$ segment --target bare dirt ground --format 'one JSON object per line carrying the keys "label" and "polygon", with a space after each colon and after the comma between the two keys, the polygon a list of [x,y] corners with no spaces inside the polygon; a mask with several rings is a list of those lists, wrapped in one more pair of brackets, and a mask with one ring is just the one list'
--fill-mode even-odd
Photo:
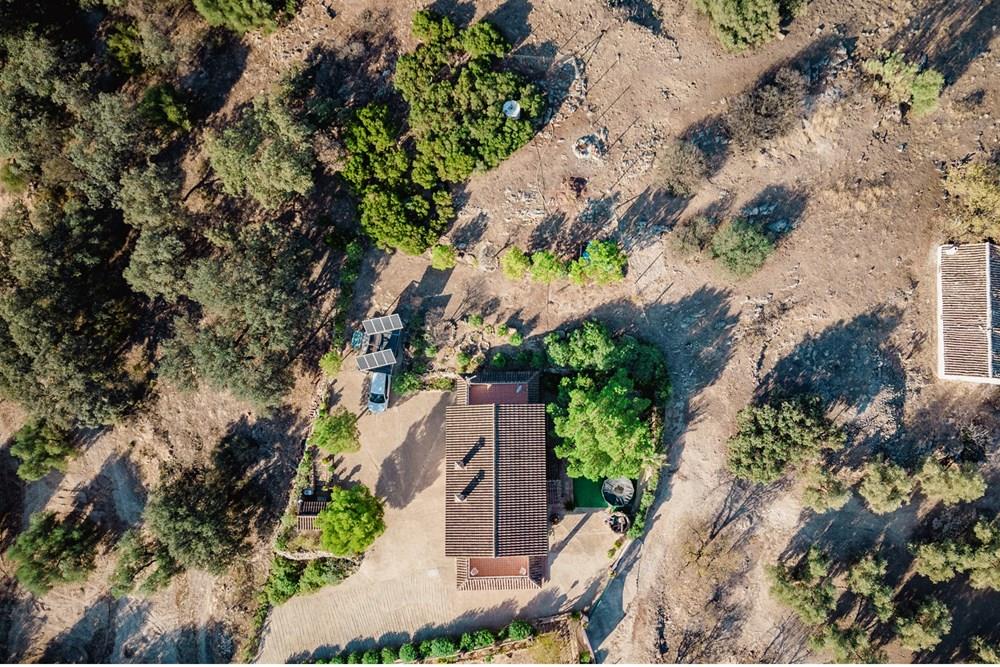
{"label": "bare dirt ground", "polygon": [[[735,486],[724,470],[724,448],[739,408],[771,386],[803,386],[824,395],[850,434],[845,466],[881,450],[909,459],[955,440],[959,427],[975,424],[995,443],[997,390],[936,380],[932,251],[948,213],[940,185],[939,164],[998,149],[1000,1],[814,0],[781,39],[743,56],[722,53],[702,16],[683,0],[652,3],[662,12],[660,33],[615,18],[599,0],[493,0],[478,3],[438,2],[435,6],[462,19],[488,17],[516,44],[511,63],[541,79],[558,104],[549,123],[532,142],[498,168],[465,185],[450,239],[484,261],[445,273],[431,271],[425,260],[371,253],[354,309],[387,308],[401,295],[437,299],[446,318],[481,311],[489,321],[513,321],[528,338],[592,315],[661,344],[671,363],[675,393],[667,409],[669,470],[648,536],[633,547],[617,580],[593,613],[591,638],[604,661],[800,661],[810,657],[802,628],[767,594],[763,567],[806,544],[817,543],[844,559],[885,544],[906,600],[924,588],[905,572],[905,542],[933,523],[934,511],[915,505],[879,519],[854,501],[837,513],[818,517],[803,511],[795,486],[763,489]],[[100,568],[85,586],[55,591],[41,600],[23,598],[7,619],[6,653],[16,659],[227,661],[249,613],[238,579],[189,574],[150,600],[111,601],[104,582],[111,564],[100,560]],[[279,414],[264,419],[224,396],[164,394],[146,416],[95,437],[68,472],[31,486],[20,502],[23,517],[42,507],[58,508],[80,495],[122,527],[134,521],[164,461],[189,460],[233,426],[255,429],[273,445],[275,470],[289,473],[312,399],[313,377],[303,377]],[[306,0],[289,26],[230,47],[218,68],[191,71],[192,86],[206,78],[224,88],[214,122],[277,82],[287,68],[311,57],[364,58],[365,69],[345,74],[345,99],[361,101],[387,93],[394,55],[410,46],[409,18],[424,2]],[[610,232],[628,244],[631,265],[626,285],[607,288],[516,286],[492,271],[489,258],[508,243],[558,248],[570,257],[584,241]],[[709,260],[682,256],[668,231],[702,211],[766,215],[790,230],[761,272],[737,282]],[[797,126],[784,136],[745,151],[718,139],[721,118],[732,99],[782,63],[808,70],[821,85],[810,91]],[[904,49],[945,73],[947,83],[938,112],[905,123],[870,98],[855,64],[878,46]],[[670,199],[657,187],[652,169],[656,148],[675,137],[689,137],[713,147],[712,175],[690,200]],[[955,584],[946,598],[956,618],[954,631],[928,659],[963,658],[965,637],[998,626],[999,598]],[[580,161],[571,150],[579,136],[606,131],[608,150],[601,160]],[[10,436],[23,417],[6,405],[0,413],[0,436]],[[977,507],[1000,508],[1000,484]],[[587,179],[580,197],[566,185],[569,176]],[[911,655],[893,649],[890,658],[907,661]],[[989,458],[989,478],[996,481],[996,460]],[[194,159],[189,181],[200,178]]]}

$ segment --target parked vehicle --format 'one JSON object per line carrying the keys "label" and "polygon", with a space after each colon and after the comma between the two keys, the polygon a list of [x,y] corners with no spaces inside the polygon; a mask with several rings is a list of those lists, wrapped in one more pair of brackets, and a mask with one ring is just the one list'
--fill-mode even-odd
{"label": "parked vehicle", "polygon": [[391,382],[391,376],[388,370],[380,370],[372,373],[368,402],[368,410],[372,413],[379,413],[384,412],[387,408]]}

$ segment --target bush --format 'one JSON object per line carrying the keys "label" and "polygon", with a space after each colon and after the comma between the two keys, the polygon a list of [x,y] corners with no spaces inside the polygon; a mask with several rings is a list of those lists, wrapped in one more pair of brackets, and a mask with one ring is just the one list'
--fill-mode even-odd
{"label": "bush", "polygon": [[609,240],[605,241],[590,241],[587,246],[587,259],[581,258],[570,264],[570,276],[574,283],[582,284],[588,281],[592,281],[600,285],[606,285],[621,281],[624,277],[628,261],[627,257],[616,241]]}
{"label": "bush", "polygon": [[372,495],[368,488],[359,484],[349,489],[335,487],[331,489],[331,499],[315,520],[321,532],[321,543],[326,550],[337,556],[353,557],[364,552],[386,528],[383,519],[384,510],[381,501]]}
{"label": "bush", "polygon": [[744,148],[749,148],[763,141],[774,139],[786,133],[795,126],[802,111],[806,92],[807,80],[801,73],[791,68],[785,67],[778,70],[772,80],[738,96],[732,103],[726,121],[727,128],[732,139]]}
{"label": "bush", "polygon": [[9,453],[19,460],[17,476],[26,481],[37,481],[53,470],[66,471],[68,460],[76,454],[76,449],[73,444],[69,432],[43,419],[36,419],[24,425],[14,434]]}
{"label": "bush", "polygon": [[421,653],[424,658],[437,658],[453,656],[458,650],[453,640],[447,637],[438,637],[421,642],[420,649]]}
{"label": "bush", "polygon": [[513,346],[518,347],[522,345],[524,340],[523,336],[519,331],[513,330],[509,336],[509,343]]}
{"label": "bush", "polygon": [[461,636],[459,647],[461,651],[472,651],[491,646],[496,643],[496,638],[493,633],[488,630],[483,629],[472,633],[465,633]]}
{"label": "bush", "polygon": [[972,162],[951,168],[947,172],[944,182],[945,189],[956,204],[957,218],[954,231],[958,237],[976,241],[985,240],[1000,241],[1000,164],[983,162]]}
{"label": "bush", "polygon": [[321,370],[326,377],[331,378],[335,377],[340,371],[342,367],[343,358],[339,352],[332,349],[323,354],[319,361],[319,365]]}
{"label": "bush", "polygon": [[906,62],[902,53],[880,50],[875,58],[868,59],[863,64],[864,71],[870,75],[877,93],[891,103],[907,105],[917,116],[928,113],[936,108],[944,82],[943,76],[935,70],[929,69],[921,72],[918,65]]}
{"label": "bush", "polygon": [[970,502],[985,496],[987,485],[983,474],[971,463],[960,464],[956,463],[945,464],[932,459],[927,459],[916,476],[921,491],[929,500],[949,506],[964,502]]}
{"label": "bush", "polygon": [[698,215],[679,224],[675,229],[672,236],[675,247],[683,254],[693,254],[702,252],[709,248],[718,223],[713,219],[704,215]]}
{"label": "bush", "polygon": [[834,426],[825,418],[819,397],[805,396],[762,405],[745,407],[737,416],[738,431],[728,442],[730,470],[735,476],[758,483],[767,484],[776,481],[792,467],[814,460],[822,451],[839,449],[846,439],[842,431]]}
{"label": "bush", "polygon": [[401,646],[399,650],[399,660],[405,663],[412,663],[417,661],[419,657],[417,649],[413,644],[408,643]]}
{"label": "bush", "polygon": [[529,270],[531,266],[531,258],[524,251],[517,247],[512,247],[501,255],[500,262],[501,272],[508,278],[512,280],[522,280]]}
{"label": "bush", "polygon": [[19,194],[25,191],[29,182],[29,175],[23,170],[18,167],[17,163],[12,160],[6,160],[0,167],[0,183],[5,191],[11,194]]}
{"label": "bush", "polygon": [[141,62],[141,42],[137,26],[133,23],[120,22],[115,22],[106,40],[108,52],[126,74],[136,74],[142,69]]}
{"label": "bush", "polygon": [[922,603],[913,616],[902,618],[898,620],[896,628],[901,645],[915,651],[931,649],[938,645],[944,636],[950,631],[952,623],[951,613],[945,604],[936,599],[932,598]]}
{"label": "bush", "polygon": [[970,584],[977,589],[1000,590],[1000,572],[995,564],[1000,548],[1000,531],[995,521],[991,522],[980,520],[973,527],[971,539],[967,537],[961,541],[947,540],[919,545],[911,547],[916,557],[914,563],[917,573],[926,576],[933,582],[947,581],[953,578],[959,573],[968,572],[970,576]]}
{"label": "bush", "polygon": [[361,664],[379,664],[380,660],[380,656],[379,652],[374,649],[369,650],[364,652],[361,659]]}
{"label": "bush", "polygon": [[859,488],[859,493],[866,501],[871,511],[877,514],[886,514],[896,511],[909,500],[914,488],[914,482],[909,473],[899,466],[880,457],[864,466],[864,478]]}
{"label": "bush", "polygon": [[738,277],[745,277],[760,269],[774,249],[774,243],[758,226],[738,217],[722,226],[712,238],[711,249],[713,258],[720,260],[728,269]]}
{"label": "bush", "polygon": [[146,89],[138,108],[140,114],[155,126],[167,131],[173,131],[177,130],[190,131],[192,127],[188,109],[179,92],[171,84],[157,84]]}
{"label": "bush", "polygon": [[334,454],[359,451],[360,447],[360,435],[357,425],[357,416],[341,406],[337,406],[331,414],[324,408],[320,409],[313,425],[313,429],[308,440],[309,444],[316,446],[328,453]]}
{"label": "bush", "polygon": [[313,592],[326,586],[336,584],[343,580],[350,570],[350,564],[346,561],[328,558],[309,560],[303,570],[299,581],[298,592],[305,594]]}
{"label": "bush", "polygon": [[826,650],[832,652],[837,663],[878,664],[886,661],[886,653],[872,646],[871,639],[862,628],[841,629],[835,625],[829,625],[810,636],[810,644],[814,650]]}
{"label": "bush", "polygon": [[269,575],[264,587],[264,592],[270,605],[277,606],[294,596],[299,591],[299,584],[303,570],[303,566],[301,562],[275,555],[272,561]]}
{"label": "bush", "polygon": [[790,607],[796,612],[804,623],[811,625],[819,625],[825,623],[836,607],[835,587],[828,579],[829,561],[816,547],[812,547],[798,565],[792,568],[781,565],[769,567],[767,572],[771,582],[770,593]]}
{"label": "bush", "polygon": [[420,375],[411,371],[406,371],[399,376],[395,383],[395,390],[398,395],[403,396],[407,396],[419,392],[423,387],[423,381]]}
{"label": "bush", "polygon": [[431,267],[437,270],[446,270],[454,268],[457,263],[457,252],[453,245],[436,244],[432,250]]}
{"label": "bush", "polygon": [[731,51],[740,51],[771,41],[777,34],[780,20],[779,4],[777,0],[696,0],[695,5],[708,16],[714,32],[725,48]]}
{"label": "bush", "polygon": [[383,647],[380,654],[381,658],[381,664],[392,664],[396,662],[399,658],[399,657],[395,649],[391,647]]}
{"label": "bush", "polygon": [[506,638],[513,640],[523,640],[534,636],[535,632],[534,628],[529,622],[518,619],[510,623],[504,631]]}
{"label": "bush", "polygon": [[484,319],[482,315],[477,313],[473,313],[466,317],[466,323],[471,327],[477,329],[482,327],[484,323]]}
{"label": "bush", "polygon": [[276,27],[274,6],[267,0],[194,0],[195,7],[209,25],[225,27],[239,34],[258,29],[268,33]]}
{"label": "bush", "polygon": [[666,192],[675,197],[692,197],[700,184],[708,175],[708,168],[704,153],[700,148],[690,141],[676,140],[662,146],[656,157],[657,180]]}
{"label": "bush", "polygon": [[851,567],[848,573],[848,586],[851,591],[869,600],[878,618],[883,622],[888,622],[895,613],[895,606],[893,600],[893,589],[884,582],[887,569],[887,561],[870,555],[863,558]]}
{"label": "bush", "polygon": [[558,279],[566,277],[567,273],[567,269],[565,263],[559,259],[550,251],[537,251],[531,255],[531,266],[529,270],[531,278],[536,281],[544,284],[548,284]]}
{"label": "bush", "polygon": [[125,531],[115,547],[116,565],[109,581],[111,594],[116,599],[126,596],[138,587],[138,592],[143,595],[150,594],[169,584],[172,578],[179,570],[178,566],[164,546],[155,540],[149,541],[144,539],[136,529]]}
{"label": "bush", "polygon": [[974,636],[970,642],[970,649],[979,662],[985,664],[1000,664],[1000,646],[989,642],[984,638],[980,636]]}
{"label": "bush", "polygon": [[505,353],[501,352],[496,352],[492,357],[490,363],[491,366],[497,369],[502,369],[508,367],[509,358]]}
{"label": "bush", "polygon": [[803,494],[803,504],[817,513],[821,513],[842,508],[849,501],[851,494],[846,484],[835,475],[824,470],[820,464],[815,464],[807,468],[804,477],[806,484]]}
{"label": "bush", "polygon": [[35,595],[44,595],[56,585],[83,581],[92,569],[97,541],[95,527],[88,521],[77,522],[57,519],[53,512],[39,512],[31,515],[28,528],[19,534],[4,556],[13,563],[15,569],[14,576],[21,585]]}

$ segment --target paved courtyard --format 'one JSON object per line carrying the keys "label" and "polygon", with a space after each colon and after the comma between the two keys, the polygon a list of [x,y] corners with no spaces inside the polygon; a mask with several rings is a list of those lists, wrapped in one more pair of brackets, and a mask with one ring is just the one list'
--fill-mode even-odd
{"label": "paved courtyard", "polygon": [[[312,595],[296,597],[273,611],[264,633],[260,662],[279,663],[307,658],[315,652],[365,648],[379,642],[400,643],[444,632],[457,633],[482,626],[499,627],[517,616],[540,617],[591,603],[610,565],[607,553],[614,540],[600,514],[570,514],[553,530],[550,539],[550,578],[541,590],[498,592],[458,592],[455,587],[455,561],[444,556],[444,434],[445,408],[454,400],[451,393],[425,392],[396,402],[384,415],[365,414],[360,420],[362,451],[346,456],[337,469],[341,479],[365,483],[385,500],[387,529],[367,554],[359,571],[345,582]],[[334,390],[340,393],[340,403],[358,411],[362,374],[346,370]]]}

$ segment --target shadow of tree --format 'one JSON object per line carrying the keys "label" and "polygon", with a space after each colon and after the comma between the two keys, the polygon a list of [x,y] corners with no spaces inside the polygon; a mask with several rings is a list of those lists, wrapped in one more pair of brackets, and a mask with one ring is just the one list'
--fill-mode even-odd
{"label": "shadow of tree", "polygon": [[532,33],[532,26],[529,19],[534,7],[530,0],[507,0],[496,9],[487,14],[483,19],[496,26],[516,50]]}
{"label": "shadow of tree", "polygon": [[647,247],[658,240],[662,234],[674,228],[690,202],[690,198],[673,196],[666,190],[650,186],[627,204],[628,208],[618,216],[617,237],[627,252],[633,252]]}
{"label": "shadow of tree", "polygon": [[779,238],[797,227],[805,211],[809,195],[802,189],[780,184],[767,186],[741,209],[740,216],[755,224],[772,237]]}
{"label": "shadow of tree", "polygon": [[450,404],[450,394],[442,394],[436,404],[424,418],[410,427],[404,440],[382,463],[375,491],[376,495],[384,499],[391,508],[404,508],[422,491],[434,483],[442,472],[441,464],[444,454],[444,423],[446,407]]}
{"label": "shadow of tree", "polygon": [[212,30],[202,42],[189,73],[181,81],[181,86],[189,92],[194,103],[192,108],[198,116],[207,117],[217,112],[224,106],[233,87],[243,74],[249,52],[249,48],[236,33],[220,28]]}
{"label": "shadow of tree", "polygon": [[976,58],[989,51],[991,41],[995,35],[996,26],[1000,23],[1000,0],[985,0],[962,2],[951,0],[932,0],[925,4],[909,22],[887,41],[886,48],[893,50],[903,50],[912,60],[918,60],[927,55],[928,66],[940,71],[945,77],[947,84],[952,84],[964,74]]}

